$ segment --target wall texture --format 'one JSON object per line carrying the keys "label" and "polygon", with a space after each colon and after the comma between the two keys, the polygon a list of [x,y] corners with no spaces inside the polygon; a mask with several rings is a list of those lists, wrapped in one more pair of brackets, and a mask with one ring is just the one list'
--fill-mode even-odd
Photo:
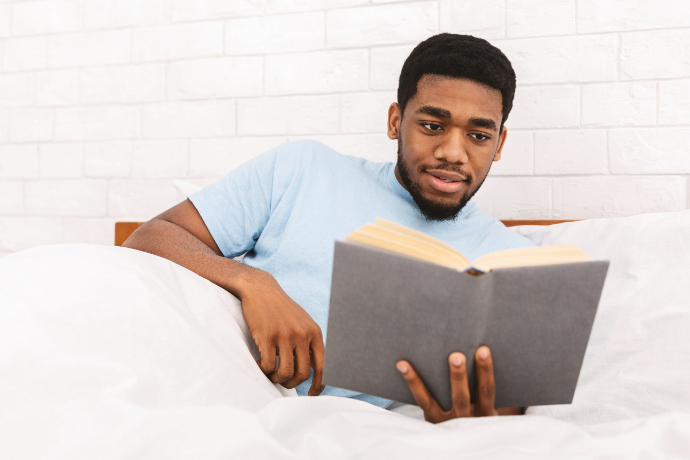
{"label": "wall texture", "polygon": [[516,69],[519,85],[503,159],[496,164],[476,200],[498,218],[591,218],[688,209],[690,200],[690,10],[684,0],[465,0],[445,1],[309,0],[0,0],[0,255],[47,243],[76,242],[111,244],[115,220],[145,220],[176,203],[173,180],[180,179],[202,185],[211,182],[235,166],[279,143],[296,138],[316,138],[345,153],[382,161],[394,160],[395,143],[385,137],[386,109],[395,98],[398,71],[414,44],[438,32],[469,33],[488,39],[507,54]]}

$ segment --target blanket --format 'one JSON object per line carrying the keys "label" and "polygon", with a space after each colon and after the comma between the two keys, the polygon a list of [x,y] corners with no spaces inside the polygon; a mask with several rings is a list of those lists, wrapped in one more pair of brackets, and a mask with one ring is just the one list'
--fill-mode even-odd
{"label": "blanket", "polygon": [[[90,245],[59,245],[38,248],[0,258],[0,458],[103,459],[138,458],[400,458],[622,458],[641,457],[686,458],[690,454],[689,345],[679,343],[673,351],[667,347],[679,340],[681,328],[690,325],[690,296],[684,298],[684,309],[665,293],[670,318],[678,327],[669,327],[668,316],[653,316],[653,339],[636,329],[639,355],[623,352],[636,346],[625,336],[623,351],[611,344],[608,337],[623,334],[614,326],[645,328],[640,322],[617,323],[621,305],[636,299],[616,299],[614,290],[600,307],[603,320],[593,334],[573,406],[531,408],[525,416],[460,419],[434,425],[358,401],[332,397],[302,397],[267,380],[255,363],[257,352],[242,316],[240,302],[229,293],[168,260],[131,249]],[[558,231],[570,238],[592,229],[571,227],[550,230],[522,229],[523,234],[546,241],[557,240]],[[617,269],[633,283],[661,282],[658,271],[648,280],[630,260],[620,260]],[[690,253],[690,233],[675,237],[676,257],[687,261]],[[595,389],[602,384],[592,374],[604,369],[619,398]],[[653,368],[657,373],[670,355],[673,368],[660,376],[648,375],[640,381],[635,369]],[[674,224],[689,230],[690,213],[676,213]],[[636,411],[640,398],[662,402]],[[611,401],[602,416],[590,416],[602,402]],[[628,313],[644,319],[639,301]],[[621,290],[627,285],[613,282],[613,288]],[[622,222],[635,228],[641,222]],[[626,407],[626,398],[638,398]]]}

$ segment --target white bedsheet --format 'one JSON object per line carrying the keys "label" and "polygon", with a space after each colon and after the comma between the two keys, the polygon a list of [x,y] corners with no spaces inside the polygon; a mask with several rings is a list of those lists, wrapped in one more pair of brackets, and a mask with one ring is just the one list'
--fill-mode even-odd
{"label": "white bedsheet", "polygon": [[0,458],[56,458],[85,459],[154,458],[456,458],[625,458],[638,457],[684,458],[690,455],[690,413],[675,412],[586,426],[542,416],[509,417],[455,420],[437,426],[380,409],[362,402],[331,397],[302,398],[267,381],[253,361],[249,338],[236,298],[185,269],[163,259],[129,249],[82,245],[40,247],[0,259]]}

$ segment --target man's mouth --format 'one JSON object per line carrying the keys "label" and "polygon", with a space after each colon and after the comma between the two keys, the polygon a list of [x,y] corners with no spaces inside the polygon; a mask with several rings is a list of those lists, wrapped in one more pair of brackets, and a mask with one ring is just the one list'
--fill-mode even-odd
{"label": "man's mouth", "polygon": [[455,193],[459,191],[467,181],[467,177],[461,174],[449,171],[441,170],[426,170],[427,177],[427,181],[432,188],[440,192],[447,193]]}

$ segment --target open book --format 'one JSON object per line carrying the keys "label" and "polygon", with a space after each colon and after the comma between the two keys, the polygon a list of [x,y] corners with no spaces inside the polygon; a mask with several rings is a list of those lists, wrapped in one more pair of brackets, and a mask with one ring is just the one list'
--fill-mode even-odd
{"label": "open book", "polygon": [[345,239],[416,258],[461,271],[473,270],[481,272],[488,272],[492,269],[527,266],[533,266],[591,261],[589,257],[572,244],[548,246],[539,246],[498,251],[483,256],[471,262],[462,254],[450,246],[432,237],[404,226],[391,222],[381,218],[377,218],[375,224],[368,224],[358,229]]}
{"label": "open book", "polygon": [[500,251],[483,256],[471,263],[455,249],[427,235],[378,218],[375,224],[368,224],[335,244],[324,370],[325,384],[415,405],[414,397],[394,365],[403,358],[409,361],[442,407],[449,408],[451,403],[448,358],[453,351],[461,351],[467,358],[471,394],[474,399],[474,352],[480,344],[491,348],[496,388],[496,407],[507,407],[571,403],[608,268],[608,261],[593,261],[573,245],[538,247]]}

